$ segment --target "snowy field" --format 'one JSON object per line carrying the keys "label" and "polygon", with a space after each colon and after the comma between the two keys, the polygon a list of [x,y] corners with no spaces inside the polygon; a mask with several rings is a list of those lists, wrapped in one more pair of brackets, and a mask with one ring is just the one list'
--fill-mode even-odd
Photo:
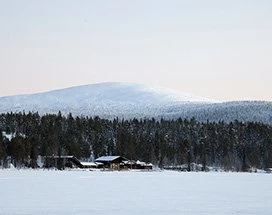
{"label": "snowy field", "polygon": [[250,173],[192,173],[167,171],[159,172],[102,172],[80,171],[28,170],[0,170],[0,214],[15,214],[20,215],[35,214],[106,214],[131,215],[190,214],[253,214],[272,215],[272,174]]}

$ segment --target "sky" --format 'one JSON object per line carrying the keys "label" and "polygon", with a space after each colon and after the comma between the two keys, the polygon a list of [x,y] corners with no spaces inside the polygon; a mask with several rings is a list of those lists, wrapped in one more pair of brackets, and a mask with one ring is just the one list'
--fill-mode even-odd
{"label": "sky", "polygon": [[0,0],[0,74],[1,78],[0,91],[1,96],[39,92],[80,85],[104,82],[130,82],[168,88],[178,91],[221,101],[242,100],[265,100],[272,101],[272,0],[230,0],[226,1],[214,0],[113,0],[48,0],[44,1],[28,0]]}

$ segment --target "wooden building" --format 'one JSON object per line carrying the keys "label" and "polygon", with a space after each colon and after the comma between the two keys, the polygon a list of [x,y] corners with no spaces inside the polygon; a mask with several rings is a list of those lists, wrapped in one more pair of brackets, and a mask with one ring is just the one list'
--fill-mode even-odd
{"label": "wooden building", "polygon": [[120,169],[120,164],[125,161],[127,161],[129,160],[125,158],[120,156],[103,156],[98,158],[94,161],[97,162],[102,163],[104,164],[104,168],[115,169]]}
{"label": "wooden building", "polygon": [[83,166],[79,160],[74,156],[48,156],[44,157],[44,167],[47,168],[52,168],[54,167],[60,169],[64,169],[65,167],[72,168],[83,168]]}

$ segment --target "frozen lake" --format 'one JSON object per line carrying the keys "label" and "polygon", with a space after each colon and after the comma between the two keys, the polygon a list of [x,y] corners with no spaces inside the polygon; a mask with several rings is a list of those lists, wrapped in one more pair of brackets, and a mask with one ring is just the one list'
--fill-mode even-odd
{"label": "frozen lake", "polygon": [[156,215],[165,214],[237,214],[263,214],[272,215],[272,174],[250,173],[217,173],[213,172],[209,173],[196,172],[192,173],[167,171],[159,172],[96,172],[86,171],[22,170],[0,170],[0,215],[7,214],[15,214],[19,215],[34,214],[103,214],[134,215],[152,214]]}

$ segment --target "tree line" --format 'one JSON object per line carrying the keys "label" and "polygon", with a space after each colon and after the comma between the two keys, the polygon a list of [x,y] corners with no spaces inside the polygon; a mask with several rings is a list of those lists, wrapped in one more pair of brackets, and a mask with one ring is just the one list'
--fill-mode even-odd
{"label": "tree line", "polygon": [[177,166],[184,165],[187,171],[192,171],[192,164],[200,165],[205,172],[211,166],[233,171],[247,171],[252,168],[267,169],[272,167],[272,127],[265,124],[253,122],[242,123],[237,120],[229,123],[221,122],[199,122],[194,119],[189,120],[180,118],[175,120],[136,119],[126,120],[120,119],[108,120],[97,117],[77,116],[57,114],[47,114],[41,116],[37,113],[32,112],[26,113],[6,113],[0,115],[0,167],[6,167],[10,163],[19,168],[24,167],[36,168],[38,156],[49,156],[74,155],[83,161],[105,155],[120,155],[132,160],[140,160],[152,163],[161,167]]}

